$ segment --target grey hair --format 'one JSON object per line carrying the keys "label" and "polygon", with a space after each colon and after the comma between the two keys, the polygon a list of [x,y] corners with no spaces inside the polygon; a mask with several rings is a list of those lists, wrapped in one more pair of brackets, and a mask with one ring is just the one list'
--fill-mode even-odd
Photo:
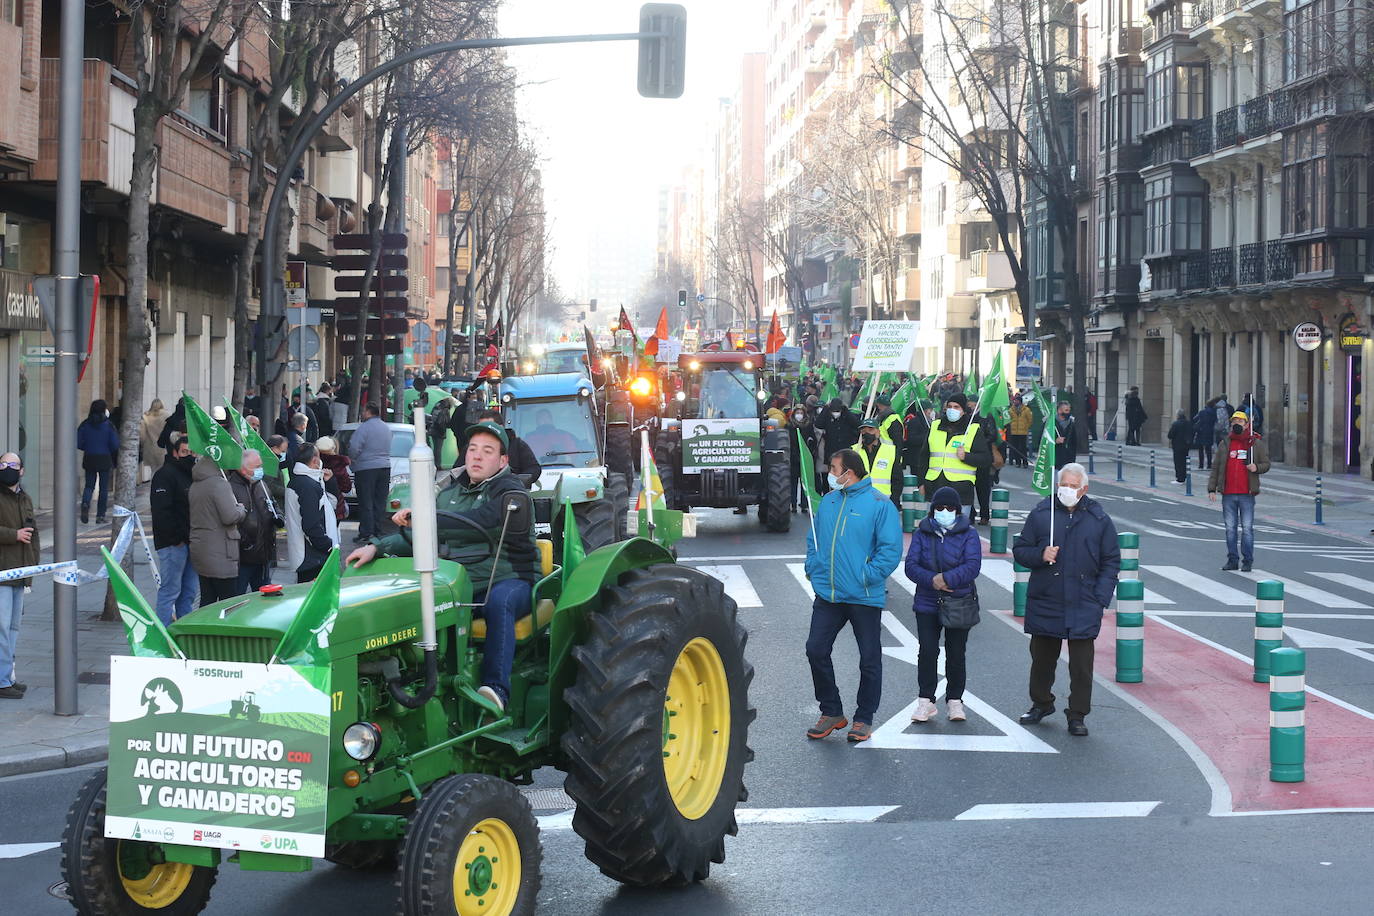
{"label": "grey hair", "polygon": [[1086,469],[1082,464],[1075,462],[1071,462],[1065,464],[1059,471],[1059,478],[1062,482],[1062,478],[1065,473],[1072,473],[1077,474],[1081,482],[1086,483],[1088,474]]}

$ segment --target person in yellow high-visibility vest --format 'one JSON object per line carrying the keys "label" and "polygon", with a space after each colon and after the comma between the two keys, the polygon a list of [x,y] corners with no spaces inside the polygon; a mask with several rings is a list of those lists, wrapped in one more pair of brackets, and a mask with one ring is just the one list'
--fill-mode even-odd
{"label": "person in yellow high-visibility vest", "polygon": [[887,395],[878,395],[875,400],[875,418],[878,424],[878,432],[880,439],[894,444],[900,453],[904,443],[904,432],[903,419],[895,414],[891,406],[891,398]]}
{"label": "person in yellow high-visibility vest", "polygon": [[889,498],[900,510],[901,480],[901,468],[897,458],[897,449],[893,442],[880,436],[879,432],[881,420],[870,418],[861,421],[859,446],[856,450],[864,463],[865,470],[872,479],[873,488]]}
{"label": "person in yellow high-visibility vest", "polygon": [[992,460],[990,444],[980,425],[971,421],[967,398],[962,392],[955,392],[946,399],[943,412],[932,424],[928,436],[916,451],[915,469],[928,500],[941,486],[953,487],[959,495],[962,506],[973,508],[975,501],[975,483],[978,469],[990,467]]}

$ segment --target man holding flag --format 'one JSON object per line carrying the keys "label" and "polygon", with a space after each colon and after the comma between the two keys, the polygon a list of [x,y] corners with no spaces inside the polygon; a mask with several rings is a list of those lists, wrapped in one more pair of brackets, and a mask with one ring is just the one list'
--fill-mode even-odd
{"label": "man holding flag", "polygon": [[1066,713],[1069,734],[1080,737],[1089,734],[1084,720],[1091,710],[1094,646],[1105,610],[1113,600],[1120,567],[1120,554],[1115,525],[1101,505],[1087,496],[1087,470],[1078,463],[1066,463],[1058,473],[1058,485],[1053,496],[1048,495],[1053,476],[1054,445],[1052,440],[1041,448],[1032,477],[1034,488],[1047,497],[1032,509],[1012,549],[1016,561],[1030,570],[1024,629],[1030,637],[1031,666],[1029,680],[1030,708],[1019,720],[1022,725],[1036,724],[1055,711],[1053,687],[1058,659],[1064,642],[1068,644],[1070,688]]}

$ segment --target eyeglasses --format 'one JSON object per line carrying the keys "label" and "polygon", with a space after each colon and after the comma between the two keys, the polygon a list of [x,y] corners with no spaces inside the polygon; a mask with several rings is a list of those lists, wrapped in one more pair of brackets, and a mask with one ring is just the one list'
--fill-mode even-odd
{"label": "eyeglasses", "polygon": [[957,513],[960,508],[952,505],[937,505],[933,507],[933,511],[940,511],[945,510],[952,511]]}
{"label": "eyeglasses", "polygon": [[0,464],[0,469],[22,469],[22,462],[4,462]]}

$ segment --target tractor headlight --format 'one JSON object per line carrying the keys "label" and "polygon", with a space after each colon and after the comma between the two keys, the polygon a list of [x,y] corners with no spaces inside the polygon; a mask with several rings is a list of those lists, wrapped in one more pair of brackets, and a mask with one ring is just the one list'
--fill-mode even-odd
{"label": "tractor headlight", "polygon": [[632,394],[638,397],[647,397],[652,391],[652,383],[646,378],[642,377],[638,377],[631,383],[630,390]]}
{"label": "tractor headlight", "polygon": [[592,394],[591,390],[587,388],[583,387],[578,389],[578,396],[581,398],[589,398]]}
{"label": "tractor headlight", "polygon": [[689,370],[693,372],[699,371],[701,367],[700,362],[696,360],[692,360],[689,364]]}
{"label": "tractor headlight", "polygon": [[682,402],[686,400],[687,396],[686,392],[684,390],[680,390],[676,392],[675,397],[677,401]]}
{"label": "tractor headlight", "polygon": [[758,390],[756,393],[756,397],[759,401],[763,401],[767,399],[768,395],[765,390]]}
{"label": "tractor headlight", "polygon": [[512,393],[508,392],[502,395],[501,400],[504,403],[511,403],[514,399]]}
{"label": "tractor headlight", "polygon": [[743,363],[743,367],[746,371],[750,371],[754,368],[754,364],[752,360],[745,360]]}
{"label": "tractor headlight", "polygon": [[351,725],[345,730],[342,740],[343,747],[348,756],[360,762],[370,760],[377,752],[381,743],[381,731],[374,723],[358,722]]}
{"label": "tractor headlight", "polygon": [[524,363],[524,367],[525,371],[529,374],[534,374],[536,370],[536,363],[532,361],[528,361]]}

